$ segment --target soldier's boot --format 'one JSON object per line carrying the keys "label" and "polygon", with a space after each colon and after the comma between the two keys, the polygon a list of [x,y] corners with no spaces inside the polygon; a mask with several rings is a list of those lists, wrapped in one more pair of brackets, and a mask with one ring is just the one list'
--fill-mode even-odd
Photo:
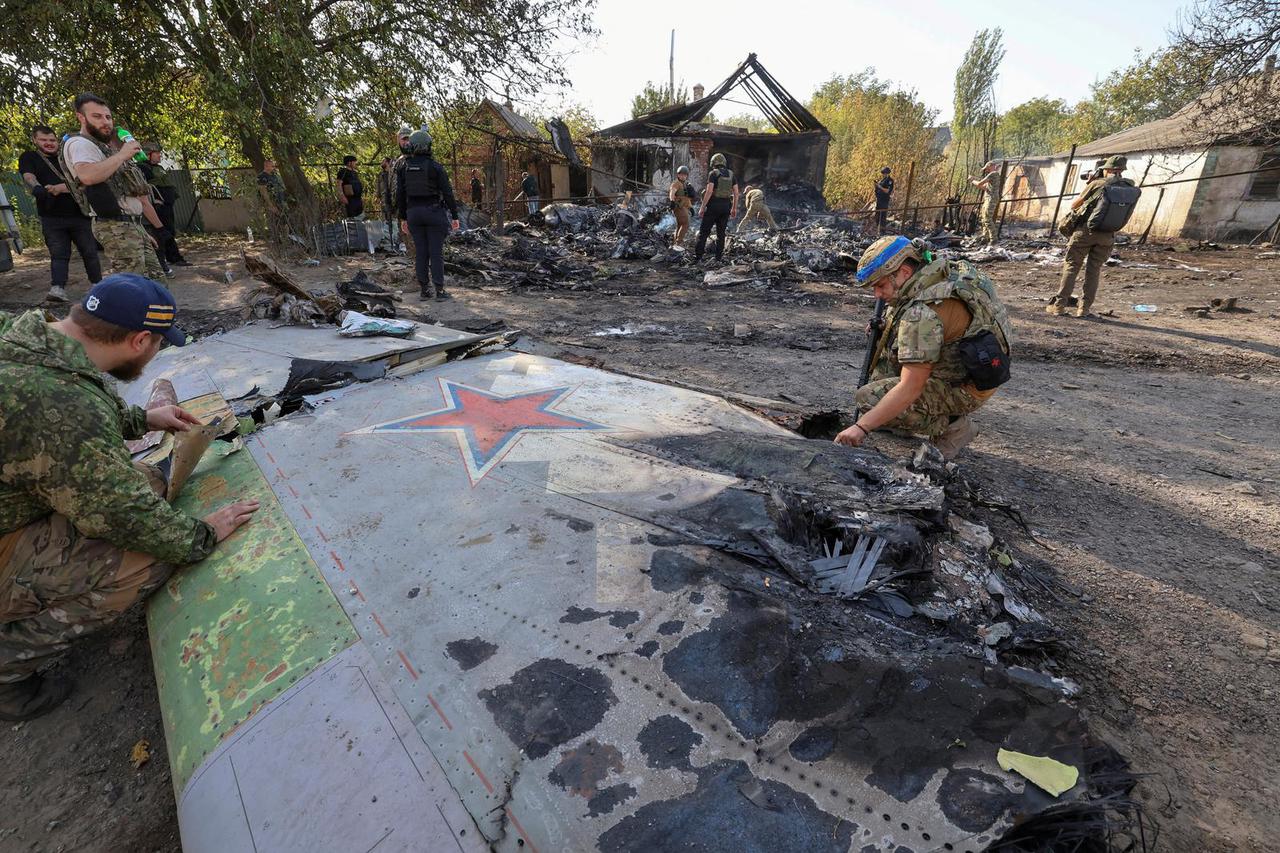
{"label": "soldier's boot", "polygon": [[932,442],[946,460],[951,460],[979,434],[976,426],[968,415],[961,415],[950,423],[945,431],[936,438]]}
{"label": "soldier's boot", "polygon": [[68,301],[64,286],[50,286],[49,292],[46,298],[48,302],[55,302],[64,303]]}
{"label": "soldier's boot", "polygon": [[435,297],[436,301],[442,301],[452,299],[452,295],[447,291],[444,284],[441,283],[435,286],[436,292]]}
{"label": "soldier's boot", "polygon": [[1086,318],[1092,316],[1091,306],[1083,302],[1079,302],[1073,315],[1078,318]]}
{"label": "soldier's boot", "polygon": [[1057,296],[1053,296],[1050,300],[1045,309],[1046,313],[1056,316],[1064,316],[1067,312],[1065,305],[1061,304]]}
{"label": "soldier's boot", "polygon": [[420,284],[419,289],[419,297],[424,300],[433,298],[434,293],[432,285],[428,284]]}
{"label": "soldier's boot", "polygon": [[0,684],[0,720],[11,722],[19,722],[36,718],[53,710],[69,696],[74,686],[74,682],[70,678],[37,674],[13,683]]}

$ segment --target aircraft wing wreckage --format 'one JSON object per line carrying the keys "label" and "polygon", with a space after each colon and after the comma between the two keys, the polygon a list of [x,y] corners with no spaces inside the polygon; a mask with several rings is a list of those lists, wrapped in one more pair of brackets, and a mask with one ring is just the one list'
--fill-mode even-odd
{"label": "aircraft wing wreckage", "polygon": [[[1099,754],[1068,695],[1039,673],[1004,666],[955,626],[986,624],[999,612],[1020,632],[1041,618],[1017,599],[982,540],[946,511],[943,488],[878,454],[804,439],[718,398],[511,350],[476,353],[477,337],[432,326],[409,340],[339,339],[332,330],[251,326],[163,353],[127,394],[137,402],[163,376],[193,409],[245,411],[296,383],[299,360],[347,362],[347,377],[377,378],[307,395],[238,443],[214,442],[187,485],[179,505],[200,515],[243,495],[261,499],[260,513],[209,559],[180,572],[149,603],[149,627],[184,848],[188,853],[268,850],[411,851],[975,851],[1030,830],[1091,838],[1128,787],[1102,786]],[[806,564],[865,535],[882,539],[881,570],[925,575],[902,594],[839,600],[805,577]],[[1079,772],[1079,782],[1057,798],[999,765],[1001,749],[1056,759]]]}

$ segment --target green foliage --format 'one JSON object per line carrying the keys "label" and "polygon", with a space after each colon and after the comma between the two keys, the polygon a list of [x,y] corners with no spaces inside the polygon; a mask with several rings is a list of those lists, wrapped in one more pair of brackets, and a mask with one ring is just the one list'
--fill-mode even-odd
{"label": "green foliage", "polygon": [[1038,97],[1012,108],[1000,118],[995,139],[994,153],[996,157],[1019,158],[1025,155],[1035,156],[1056,153],[1065,129],[1073,116],[1063,100]]}
{"label": "green foliage", "polygon": [[[70,119],[69,101],[76,91],[90,88],[108,100],[122,125],[175,139],[177,147],[214,160],[226,160],[233,146],[242,161],[257,167],[266,153],[275,156],[289,193],[305,206],[315,200],[302,163],[335,158],[347,152],[336,147],[366,141],[371,151],[405,119],[420,119],[424,109],[442,111],[461,96],[502,88],[517,96],[566,82],[555,46],[562,39],[593,33],[590,16],[594,0],[452,0],[281,0],[269,4],[245,0],[141,0],[126,5],[97,0],[67,0],[57,3],[23,3],[22,28],[10,28],[0,60],[0,86],[19,93],[16,121],[52,115],[60,126]],[[222,158],[213,152],[226,143]]]}
{"label": "green foliage", "polygon": [[991,156],[999,117],[996,109],[994,87],[1005,52],[1002,42],[1002,29],[982,29],[976,33],[955,75],[952,130],[953,134],[950,156],[954,163],[953,172],[959,171],[954,180],[958,183],[977,171]]}
{"label": "green foliage", "polygon": [[753,133],[777,133],[776,129],[770,121],[762,116],[741,113],[729,117],[724,120],[723,124],[734,127],[742,127]]}
{"label": "green foliage", "polygon": [[690,100],[688,90],[682,83],[673,92],[669,86],[657,86],[650,80],[645,85],[640,93],[633,97],[631,111],[632,117],[637,118],[670,106],[687,104]]}
{"label": "green foliage", "polygon": [[892,168],[900,185],[893,203],[903,203],[908,164],[916,162],[916,181],[913,198],[922,198],[921,192],[930,192],[938,156],[933,150],[935,111],[926,107],[915,92],[896,88],[891,83],[877,79],[871,68],[854,75],[831,78],[818,89],[807,107],[828,129],[832,136],[829,148],[825,194],[833,205],[853,209],[862,207],[874,197],[873,186],[884,166]]}

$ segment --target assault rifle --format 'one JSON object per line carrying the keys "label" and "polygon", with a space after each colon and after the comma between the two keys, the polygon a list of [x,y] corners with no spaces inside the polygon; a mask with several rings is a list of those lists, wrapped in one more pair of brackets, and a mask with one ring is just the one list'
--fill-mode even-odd
{"label": "assault rifle", "polygon": [[[869,382],[879,338],[884,328],[885,320],[886,302],[881,299],[876,299],[874,309],[873,316],[868,326],[868,342],[858,386],[860,388]],[[862,413],[855,410],[855,419]]]}

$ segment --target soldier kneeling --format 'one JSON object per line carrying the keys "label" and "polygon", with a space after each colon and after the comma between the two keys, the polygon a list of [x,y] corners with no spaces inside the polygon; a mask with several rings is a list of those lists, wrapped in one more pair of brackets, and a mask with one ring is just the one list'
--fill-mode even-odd
{"label": "soldier kneeling", "polygon": [[900,237],[884,237],[872,244],[862,256],[856,276],[857,286],[874,288],[875,296],[888,307],[882,332],[874,343],[871,380],[856,392],[859,420],[836,437],[837,444],[859,446],[873,430],[884,427],[924,435],[950,460],[978,434],[968,415],[983,405],[1009,376],[1010,322],[990,280],[968,261],[936,259],[927,243]]}

